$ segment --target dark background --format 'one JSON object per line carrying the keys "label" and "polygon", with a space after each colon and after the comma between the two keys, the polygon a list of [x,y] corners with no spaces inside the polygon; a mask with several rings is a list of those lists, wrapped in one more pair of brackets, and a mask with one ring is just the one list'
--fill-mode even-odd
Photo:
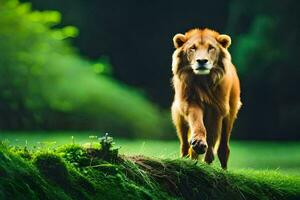
{"label": "dark background", "polygon": [[176,33],[183,33],[192,27],[207,27],[232,36],[232,44],[230,50],[241,79],[243,106],[234,130],[236,138],[253,139],[300,139],[299,131],[300,99],[299,87],[300,69],[298,60],[299,56],[299,35],[300,3],[296,0],[275,1],[267,0],[254,0],[250,1],[234,0],[212,1],[162,1],[154,0],[150,1],[142,0],[114,1],[91,0],[87,1],[75,0],[30,0],[34,9],[43,10],[59,10],[62,14],[62,24],[57,26],[74,25],[79,29],[80,35],[71,41],[77,48],[79,53],[89,59],[96,60],[102,56],[107,56],[112,66],[112,77],[137,88],[141,91],[151,100],[165,109],[169,109],[172,101],[173,93],[170,82],[171,76],[171,56],[173,51],[172,38]]}
{"label": "dark background", "polygon": [[[209,27],[216,30],[225,31],[228,19],[229,1],[220,1],[220,3],[211,2],[203,4],[201,1],[191,1],[192,6],[185,5],[180,1],[145,1],[147,0],[111,1],[65,1],[53,0],[55,1],[32,0],[33,8],[44,10],[52,9],[61,11],[63,16],[62,25],[74,25],[80,29],[80,35],[72,41],[78,48],[81,54],[93,59],[96,59],[102,55],[106,55],[109,57],[113,67],[113,75],[118,79],[146,91],[147,95],[154,101],[165,107],[169,107],[172,100],[172,91],[170,86],[171,72],[171,57],[173,50],[172,37],[179,32],[184,32],[193,27]],[[218,13],[212,16],[211,11],[213,10]]]}

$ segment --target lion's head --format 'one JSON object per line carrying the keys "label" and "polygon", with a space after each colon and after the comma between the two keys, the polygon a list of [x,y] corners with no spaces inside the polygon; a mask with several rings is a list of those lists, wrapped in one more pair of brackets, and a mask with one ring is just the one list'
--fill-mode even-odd
{"label": "lion's head", "polygon": [[224,59],[231,59],[229,53],[227,49],[231,43],[231,39],[228,35],[220,34],[216,32],[209,29],[193,29],[184,34],[176,34],[173,39],[173,42],[176,49],[173,55],[173,59],[172,68],[173,74],[179,74],[183,72],[191,73],[198,76],[203,76],[211,74],[211,75],[216,74],[220,77],[220,74],[224,73],[224,64],[223,66]]}

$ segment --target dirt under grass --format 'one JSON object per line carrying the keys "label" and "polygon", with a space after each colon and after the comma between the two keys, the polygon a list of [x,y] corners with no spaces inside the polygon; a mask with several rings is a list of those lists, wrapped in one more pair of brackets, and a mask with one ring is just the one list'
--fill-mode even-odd
{"label": "dirt under grass", "polygon": [[280,200],[287,199],[300,199],[300,178],[283,175],[273,171],[251,171],[247,170],[230,172],[201,163],[185,159],[155,159],[142,156],[127,157],[118,155],[118,150],[112,148],[111,142],[105,140],[97,147],[84,147],[74,144],[61,146],[54,149],[36,149],[18,148],[1,143],[0,148],[0,199],[125,199],[215,199],[220,200],[225,199],[234,200],[255,199],[259,200],[270,199]]}

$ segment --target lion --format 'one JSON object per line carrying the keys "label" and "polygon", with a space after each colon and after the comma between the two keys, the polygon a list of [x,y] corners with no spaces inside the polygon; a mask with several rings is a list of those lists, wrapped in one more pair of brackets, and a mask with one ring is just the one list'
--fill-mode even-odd
{"label": "lion", "polygon": [[241,106],[240,95],[240,82],[235,67],[232,63],[230,54],[228,48],[231,44],[231,37],[206,28],[204,29],[193,29],[183,34],[178,33],[173,37],[173,41],[175,48],[172,58],[172,68],[173,76],[172,81],[175,92],[174,99],[171,110],[172,112],[172,117],[180,142],[180,149],[181,157],[189,157],[193,159],[198,159],[198,154],[203,154],[204,161],[210,165],[213,161],[216,150],[222,167],[226,170],[230,152],[229,141],[233,125]]}

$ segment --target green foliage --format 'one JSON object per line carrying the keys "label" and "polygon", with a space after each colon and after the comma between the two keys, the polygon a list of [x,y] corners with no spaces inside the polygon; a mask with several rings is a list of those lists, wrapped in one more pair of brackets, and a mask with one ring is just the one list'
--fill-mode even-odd
{"label": "green foliage", "polygon": [[61,154],[63,158],[73,165],[77,167],[89,166],[91,162],[91,161],[86,151],[83,147],[79,145],[74,144],[72,145],[65,145],[57,149],[57,153]]}
{"label": "green foliage", "polygon": [[0,84],[0,105],[3,111],[0,115],[0,127],[8,129],[88,129],[122,133],[120,135],[141,136],[161,136],[170,130],[170,119],[155,106],[145,99],[140,93],[129,87],[124,85],[109,77],[111,70],[108,58],[104,57],[95,62],[82,59],[70,45],[68,39],[74,37],[79,33],[75,27],[52,28],[60,23],[60,13],[53,11],[32,11],[29,3],[20,4],[15,0],[10,1],[0,0],[0,73],[1,77]]}
{"label": "green foliage", "polygon": [[[242,138],[269,139],[291,139],[298,138],[299,126],[298,120],[300,111],[300,97],[298,93],[291,89],[295,87],[300,76],[299,64],[297,59],[300,55],[300,51],[298,49],[300,32],[298,26],[298,19],[300,6],[299,1],[295,0],[287,1],[283,4],[269,0],[245,2],[234,0],[231,3],[228,32],[233,36],[233,44],[232,53],[233,61],[237,66],[241,79],[243,107],[239,116],[238,124],[236,124]],[[255,126],[253,126],[253,121],[255,121]]]}
{"label": "green foliage", "polygon": [[7,146],[1,142],[0,145],[0,169],[1,173],[0,186],[0,199],[69,199],[69,197],[65,194],[61,188],[53,186],[46,181],[41,177],[36,169],[32,166],[30,162],[26,161],[26,162],[19,156],[11,152]]}
{"label": "green foliage", "polygon": [[[277,48],[277,44],[275,44],[270,36],[275,30],[275,22],[270,17],[266,16],[257,16],[250,29],[248,33],[239,36],[236,41],[237,45],[235,47],[233,54],[235,59],[235,63],[239,66],[239,71],[243,77],[251,74],[253,79],[258,78],[263,78],[259,76],[264,76],[268,66],[268,63],[279,62],[280,53]],[[261,66],[253,68],[254,62]]]}
{"label": "green foliage", "polygon": [[106,135],[105,137],[99,138],[99,142],[97,146],[97,144],[89,143],[84,145],[85,147],[82,146],[77,144],[67,145],[62,146],[57,149],[56,152],[62,155],[63,158],[73,165],[77,167],[85,167],[95,165],[99,165],[104,164],[103,166],[109,162],[114,163],[118,161],[118,149],[113,147],[113,138]]}

